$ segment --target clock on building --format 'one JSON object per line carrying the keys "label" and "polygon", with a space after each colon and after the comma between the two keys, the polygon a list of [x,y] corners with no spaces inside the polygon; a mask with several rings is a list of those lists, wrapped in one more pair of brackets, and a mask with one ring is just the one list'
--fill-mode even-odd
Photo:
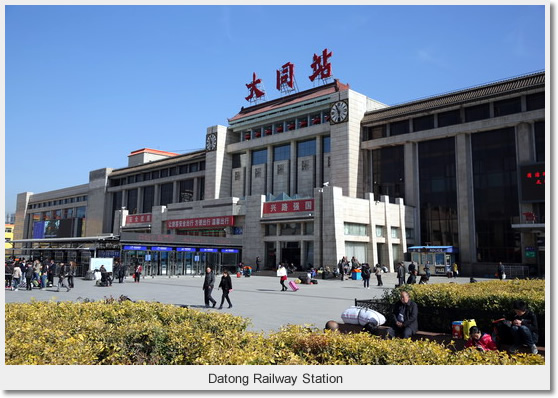
{"label": "clock on building", "polygon": [[217,143],[217,137],[216,133],[211,133],[206,136],[206,150],[208,151],[212,151],[216,149]]}
{"label": "clock on building", "polygon": [[348,102],[344,100],[340,100],[335,102],[331,105],[330,112],[330,124],[341,123],[347,121],[348,117]]}

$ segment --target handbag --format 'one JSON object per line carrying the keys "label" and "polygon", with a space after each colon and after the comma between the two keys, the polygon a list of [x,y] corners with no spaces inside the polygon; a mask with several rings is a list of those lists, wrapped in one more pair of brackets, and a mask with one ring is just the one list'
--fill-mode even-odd
{"label": "handbag", "polygon": [[502,279],[506,279],[506,275],[504,272],[502,275]]}

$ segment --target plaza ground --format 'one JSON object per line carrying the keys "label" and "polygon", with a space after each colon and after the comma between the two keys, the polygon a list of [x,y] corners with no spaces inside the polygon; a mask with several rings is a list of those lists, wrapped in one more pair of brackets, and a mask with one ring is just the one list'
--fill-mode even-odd
{"label": "plaza ground", "polygon": [[[318,280],[318,285],[299,285],[301,290],[281,292],[279,278],[271,276],[232,277],[233,291],[229,294],[234,307],[228,310],[226,301],[222,310],[218,310],[221,298],[221,290],[214,289],[213,296],[217,301],[217,308],[205,308],[202,286],[204,277],[196,276],[166,277],[168,276],[142,277],[141,283],[134,283],[132,277],[127,277],[122,284],[116,282],[110,287],[97,287],[94,281],[75,277],[75,288],[68,292],[63,287],[59,293],[55,288],[26,290],[21,288],[17,291],[5,290],[5,303],[35,301],[76,301],[86,299],[98,301],[110,297],[117,298],[124,295],[135,301],[144,300],[183,306],[211,312],[225,312],[251,319],[252,324],[248,330],[268,332],[279,330],[281,326],[289,324],[310,325],[322,328],[329,319],[341,322],[341,315],[344,310],[354,304],[354,299],[381,298],[385,291],[394,287],[396,282],[396,273],[387,273],[382,276],[384,285],[378,288],[375,276],[370,279],[370,289],[364,289],[362,280]],[[430,283],[469,283],[468,277],[450,279],[446,277],[432,276]],[[217,286],[222,276],[217,275]],[[289,280],[295,279],[289,275]]]}

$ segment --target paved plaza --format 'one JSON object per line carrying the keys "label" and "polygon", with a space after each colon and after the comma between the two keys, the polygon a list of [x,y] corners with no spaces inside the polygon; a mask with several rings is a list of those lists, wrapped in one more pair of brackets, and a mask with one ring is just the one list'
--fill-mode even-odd
{"label": "paved plaza", "polygon": [[[354,304],[354,299],[380,298],[386,290],[393,288],[396,282],[396,273],[383,274],[384,286],[378,288],[375,276],[370,279],[370,289],[364,289],[362,280],[318,280],[318,285],[299,285],[300,290],[296,292],[290,291],[282,292],[278,277],[254,275],[250,277],[232,278],[233,290],[230,295],[234,307],[228,310],[226,301],[222,310],[217,310],[221,299],[221,290],[214,289],[213,296],[218,302],[216,308],[205,309],[202,290],[203,276],[187,276],[175,277],[159,276],[142,278],[141,283],[134,283],[130,276],[121,285],[117,282],[110,287],[100,287],[95,285],[95,281],[75,277],[75,288],[68,292],[63,287],[60,292],[56,292],[56,288],[26,290],[21,288],[17,291],[5,290],[5,302],[28,302],[32,300],[45,301],[76,301],[80,299],[101,300],[105,297],[117,298],[124,295],[135,301],[141,300],[188,306],[202,311],[217,312],[225,312],[251,319],[252,324],[248,330],[269,332],[279,330],[282,325],[293,324],[308,324],[322,328],[328,320],[341,321],[341,313],[348,307]],[[430,283],[469,283],[469,278],[463,277],[453,279],[433,276]],[[217,286],[222,276],[217,275]],[[289,275],[289,280],[295,279]]]}

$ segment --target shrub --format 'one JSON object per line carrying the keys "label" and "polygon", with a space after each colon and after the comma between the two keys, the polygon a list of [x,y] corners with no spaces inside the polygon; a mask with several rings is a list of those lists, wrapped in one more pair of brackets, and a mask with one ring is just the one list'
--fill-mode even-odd
{"label": "shrub", "polygon": [[513,302],[517,300],[524,300],[535,314],[545,314],[545,280],[520,280],[519,279],[506,281],[495,280],[470,284],[421,284],[408,285],[385,292],[383,299],[394,304],[399,298],[400,290],[409,290],[414,301],[419,305],[425,307],[472,309],[506,313],[511,311]]}
{"label": "shrub", "polygon": [[350,335],[318,330],[308,326],[288,326],[268,335],[245,331],[250,321],[230,314],[210,313],[158,303],[138,302],[95,302],[75,303],[36,302],[5,304],[6,339],[5,360],[6,365],[25,364],[80,364],[89,365],[112,364],[153,364],[170,365],[174,364],[223,365],[309,365],[314,364],[329,365],[440,364],[544,364],[544,357],[524,354],[510,356],[506,353],[481,353],[470,350],[455,353],[448,348],[431,341],[384,340],[366,333]]}

